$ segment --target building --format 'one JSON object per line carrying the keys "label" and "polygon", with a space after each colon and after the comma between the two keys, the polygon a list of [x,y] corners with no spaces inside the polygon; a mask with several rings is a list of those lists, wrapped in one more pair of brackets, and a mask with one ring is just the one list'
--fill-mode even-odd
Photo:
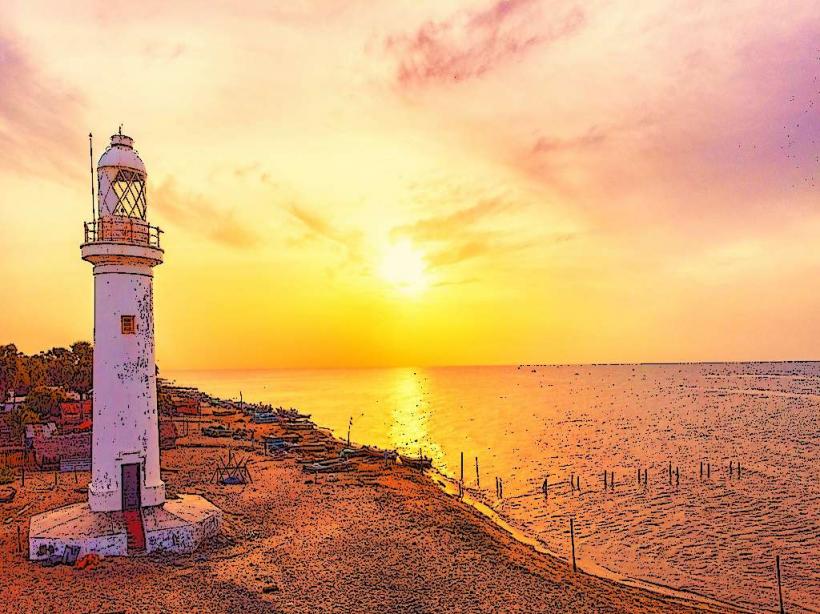
{"label": "building", "polygon": [[88,490],[88,503],[74,504],[32,517],[29,535],[29,557],[34,560],[61,554],[67,545],[78,546],[81,554],[125,555],[156,551],[191,552],[221,525],[221,511],[201,496],[184,495],[166,502],[164,485],[160,473],[160,434],[158,418],[153,307],[153,269],[164,261],[164,252],[160,246],[161,230],[147,222],[146,167],[133,147],[133,139],[118,132],[97,163],[97,217],[86,225],[81,257],[93,266],[94,294],[93,425],[91,440],[91,480]]}
{"label": "building", "polygon": [[82,431],[90,429],[93,421],[92,412],[92,401],[89,399],[86,400],[61,402],[58,407],[58,425],[65,431]]}
{"label": "building", "polygon": [[37,466],[44,468],[60,468],[64,461],[91,461],[91,444],[92,436],[90,431],[66,433],[60,433],[54,423],[26,425],[26,448],[33,450]]}

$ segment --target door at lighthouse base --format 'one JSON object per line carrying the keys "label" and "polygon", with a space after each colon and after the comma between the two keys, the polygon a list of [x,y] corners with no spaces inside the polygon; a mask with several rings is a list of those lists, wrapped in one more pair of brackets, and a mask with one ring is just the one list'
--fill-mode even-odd
{"label": "door at lighthouse base", "polygon": [[140,463],[121,464],[122,476],[122,508],[124,511],[133,510],[139,510],[141,501],[140,484]]}

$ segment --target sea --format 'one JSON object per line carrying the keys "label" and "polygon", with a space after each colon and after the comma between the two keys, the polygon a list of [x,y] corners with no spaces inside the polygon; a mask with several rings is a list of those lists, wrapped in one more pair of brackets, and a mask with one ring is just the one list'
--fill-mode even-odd
{"label": "sea", "polygon": [[[562,558],[571,557],[569,518],[573,519],[577,560],[581,566],[726,601],[757,611],[779,611],[776,557],[780,559],[781,591],[786,612],[820,612],[820,362],[774,362],[764,363],[631,364],[619,365],[541,365],[333,370],[174,371],[163,374],[180,385],[194,386],[214,396],[297,408],[342,438],[432,458],[436,470],[455,480],[462,480],[465,488],[493,508],[507,522]],[[497,496],[497,478],[502,481],[503,498]]]}

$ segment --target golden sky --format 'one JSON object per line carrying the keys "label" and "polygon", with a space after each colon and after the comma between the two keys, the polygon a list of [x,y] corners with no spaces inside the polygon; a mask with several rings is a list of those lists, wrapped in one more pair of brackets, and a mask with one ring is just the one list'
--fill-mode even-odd
{"label": "golden sky", "polygon": [[161,369],[820,358],[820,6],[816,0],[700,2],[484,0],[329,0],[270,2],[76,2],[10,1],[0,4],[0,262],[0,339],[29,352],[92,337],[92,268],[79,257],[83,221],[90,218],[87,133],[94,132],[97,157],[121,122],[148,166],[148,219],[163,228],[166,262],[155,271],[155,303],[158,360]]}

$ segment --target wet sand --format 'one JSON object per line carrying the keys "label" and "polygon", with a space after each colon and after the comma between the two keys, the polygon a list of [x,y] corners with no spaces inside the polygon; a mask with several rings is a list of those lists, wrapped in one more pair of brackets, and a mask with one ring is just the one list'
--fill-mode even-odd
{"label": "wet sand", "polygon": [[[298,612],[334,611],[449,612],[704,612],[733,611],[727,606],[691,601],[573,571],[571,565],[519,541],[476,510],[443,491],[427,476],[400,464],[386,467],[382,459],[352,459],[353,471],[315,476],[304,473],[294,453],[278,461],[247,442],[203,437],[194,422],[187,437],[178,440],[178,448],[162,452],[163,475],[170,497],[177,493],[200,493],[224,510],[224,525],[220,537],[191,555],[106,558],[97,569],[80,571],[67,567],[45,568],[27,561],[25,553],[15,553],[18,525],[25,541],[28,517],[56,506],[84,500],[88,474],[61,474],[59,488],[48,490],[53,474],[29,474],[15,501],[0,508],[0,612],[183,612],[199,611]],[[247,458],[254,483],[243,486],[220,486],[210,482],[214,461],[226,458],[229,446],[238,458]],[[311,454],[314,458],[336,456],[343,445],[324,430],[302,432],[304,441],[324,443],[329,451]],[[244,424],[257,435],[282,432],[281,426]],[[221,422],[235,426],[242,418],[205,416],[203,424]]]}

